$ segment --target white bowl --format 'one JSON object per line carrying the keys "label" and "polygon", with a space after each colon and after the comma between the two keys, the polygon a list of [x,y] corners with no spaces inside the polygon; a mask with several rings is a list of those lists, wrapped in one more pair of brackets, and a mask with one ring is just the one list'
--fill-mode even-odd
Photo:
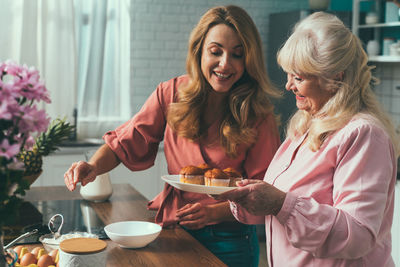
{"label": "white bowl", "polygon": [[120,246],[124,248],[140,248],[145,246],[156,239],[160,233],[163,228],[159,225],[154,223],[143,221],[123,221],[110,224],[104,227],[105,232],[110,239],[115,242]]}

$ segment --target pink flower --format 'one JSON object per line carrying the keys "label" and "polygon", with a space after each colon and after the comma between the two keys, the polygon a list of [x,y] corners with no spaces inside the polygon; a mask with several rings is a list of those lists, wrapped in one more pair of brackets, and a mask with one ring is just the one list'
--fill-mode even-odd
{"label": "pink flower", "polygon": [[19,153],[20,149],[20,144],[16,144],[10,145],[8,139],[4,139],[0,145],[0,156],[10,159],[14,157]]}
{"label": "pink flower", "polygon": [[16,160],[16,156],[22,148],[22,144],[27,149],[31,148],[34,143],[34,137],[47,130],[50,119],[46,114],[45,110],[39,109],[36,103],[43,101],[47,103],[51,102],[48,92],[44,84],[40,79],[39,73],[35,68],[24,65],[19,65],[12,61],[0,62],[0,131],[2,134],[0,138],[0,156],[5,158],[9,161],[1,163],[9,163]]}
{"label": "pink flower", "polygon": [[47,103],[51,102],[48,92],[44,84],[40,79],[39,73],[34,67],[28,68],[26,65],[20,66],[11,61],[7,61],[0,64],[0,88],[4,91],[3,94],[7,94],[12,95],[17,98],[25,98],[30,100],[39,101],[43,101]]}
{"label": "pink flower", "polygon": [[47,116],[46,112],[43,110],[38,110],[36,105],[32,106],[23,106],[21,110],[20,109],[21,114],[21,118],[20,120],[16,120],[15,122],[22,133],[31,132],[42,132],[46,131],[50,120]]}
{"label": "pink flower", "polygon": [[24,149],[26,150],[30,150],[33,146],[35,143],[35,138],[33,136],[29,136],[25,141],[25,144]]}
{"label": "pink flower", "polygon": [[8,105],[7,100],[0,102],[0,119],[11,120],[12,116],[13,115],[9,112],[8,108]]}

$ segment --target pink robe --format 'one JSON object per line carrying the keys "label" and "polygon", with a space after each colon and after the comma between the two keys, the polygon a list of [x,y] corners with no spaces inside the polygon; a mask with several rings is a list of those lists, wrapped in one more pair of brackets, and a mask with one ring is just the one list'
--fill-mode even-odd
{"label": "pink robe", "polygon": [[[220,145],[209,145],[214,140],[218,140],[218,123],[214,123],[208,130],[208,138],[200,144],[179,136],[167,125],[166,118],[168,105],[176,100],[178,87],[189,80],[187,76],[181,76],[160,84],[148,99],[140,111],[131,119],[116,129],[105,134],[104,140],[126,167],[133,171],[143,170],[151,167],[154,163],[160,141],[164,141],[164,151],[168,167],[168,174],[178,174],[181,168],[188,165],[195,165],[206,163],[214,167],[223,168],[232,167],[241,172],[247,177],[254,179],[262,179],[269,164],[280,143],[279,135],[276,123],[272,114],[258,121],[255,127],[258,133],[257,142],[250,147],[239,146],[239,152],[237,158],[228,158]],[[165,183],[164,190],[148,204],[149,209],[158,210],[155,221],[165,227],[176,224],[176,210],[188,203],[199,202],[205,204],[217,203],[217,201],[207,195],[180,191]]]}
{"label": "pink robe", "polygon": [[287,139],[278,150],[263,180],[288,193],[278,216],[254,216],[249,214],[241,207],[231,203],[232,210],[237,220],[248,223],[258,223],[265,220],[267,253],[270,267],[311,266],[349,266],[392,267],[394,263],[391,254],[391,230],[394,208],[394,193],[397,171],[397,162],[393,146],[388,135],[372,117],[367,115],[358,115],[343,128],[327,139],[319,150],[315,152],[311,151],[307,145],[300,146],[306,135],[296,140]]}

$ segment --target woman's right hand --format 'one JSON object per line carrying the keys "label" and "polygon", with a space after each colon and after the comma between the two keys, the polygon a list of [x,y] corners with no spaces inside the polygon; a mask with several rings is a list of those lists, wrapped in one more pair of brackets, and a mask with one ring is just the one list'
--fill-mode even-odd
{"label": "woman's right hand", "polygon": [[65,172],[64,177],[64,181],[68,189],[71,191],[75,190],[77,183],[80,182],[82,186],[84,186],[88,183],[94,181],[97,175],[95,166],[87,162],[83,161],[78,161],[80,162],[74,162],[69,169]]}

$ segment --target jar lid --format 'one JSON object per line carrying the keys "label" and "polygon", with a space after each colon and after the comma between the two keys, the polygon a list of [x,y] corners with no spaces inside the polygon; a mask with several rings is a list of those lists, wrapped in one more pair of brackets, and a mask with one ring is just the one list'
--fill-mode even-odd
{"label": "jar lid", "polygon": [[70,238],[72,239],[67,239],[62,241],[60,244],[60,248],[63,252],[77,254],[87,254],[100,252],[104,250],[107,246],[106,242],[102,240],[94,238]]}

